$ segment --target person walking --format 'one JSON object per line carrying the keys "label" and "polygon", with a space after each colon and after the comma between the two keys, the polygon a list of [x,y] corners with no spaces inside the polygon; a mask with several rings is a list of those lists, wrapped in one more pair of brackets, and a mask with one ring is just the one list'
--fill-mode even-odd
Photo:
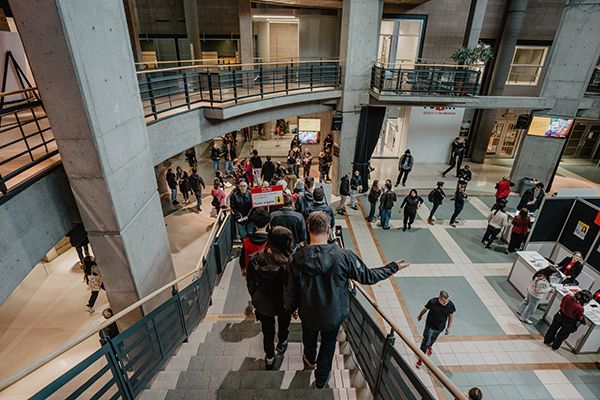
{"label": "person walking", "polygon": [[305,214],[305,220],[307,220],[312,213],[317,212],[324,212],[329,218],[331,231],[333,232],[335,225],[335,215],[332,208],[327,204],[325,198],[324,191],[322,187],[316,187],[313,192],[313,202],[312,206],[308,208]]}
{"label": "person walking", "polygon": [[295,203],[295,210],[302,214],[306,218],[307,216],[306,211],[312,206],[314,201],[313,197],[314,183],[314,178],[309,176],[305,179],[304,184],[304,191],[298,194],[298,197]]}
{"label": "person walking", "polygon": [[464,156],[465,147],[466,147],[465,143],[461,141],[459,137],[456,137],[454,141],[452,142],[451,147],[451,156],[449,166],[442,174],[443,177],[446,177],[446,174],[454,168],[456,167],[457,173],[460,170],[462,161]]}
{"label": "person walking", "polygon": [[179,185],[179,189],[183,196],[184,200],[183,204],[190,204],[189,196],[190,188],[189,181],[189,177],[187,173],[180,168],[182,167],[176,167],[176,177]]}
{"label": "person walking", "polygon": [[386,230],[390,229],[390,222],[392,209],[397,199],[396,193],[392,189],[392,185],[391,180],[387,179],[384,186],[384,191],[381,195],[380,200],[380,222],[382,229]]}
{"label": "person walking", "polygon": [[358,207],[356,203],[356,199],[358,195],[362,190],[362,178],[359,171],[357,169],[353,175],[350,181],[350,191],[351,203],[350,207],[355,210],[358,210]]}
{"label": "person walking", "polygon": [[[449,299],[449,294],[442,290],[438,297],[430,299],[425,305],[418,315],[416,320],[420,321],[427,312],[427,317],[423,334],[423,338],[419,349],[430,357],[433,352],[432,347],[441,333],[445,330],[445,335],[449,335],[453,320],[453,315],[456,310],[455,305]],[[422,366],[422,361],[419,359],[416,364],[417,369]]]}
{"label": "person walking", "polygon": [[576,279],[581,273],[583,268],[582,255],[580,251],[575,251],[571,257],[566,257],[557,265],[560,271],[565,277],[562,283],[565,284],[576,284]]}
{"label": "person walking", "polygon": [[410,230],[412,225],[414,222],[418,209],[424,201],[418,194],[417,189],[412,189],[409,194],[406,196],[401,204],[400,209],[404,213],[403,224],[403,231]]}
{"label": "person walking", "polygon": [[216,217],[222,208],[226,208],[226,195],[222,187],[221,182],[217,179],[215,179],[213,188],[211,191],[212,200],[211,203],[215,210],[214,216]]}
{"label": "person walking", "polygon": [[262,160],[258,153],[259,152],[255,149],[253,150],[252,151],[252,155],[249,160],[252,168],[253,181],[255,184],[255,186],[260,186],[261,184],[260,180],[261,176],[262,167],[263,165]]}
{"label": "person walking", "polygon": [[517,209],[527,208],[531,212],[535,212],[540,207],[545,195],[543,188],[544,188],[544,184],[540,182],[537,182],[534,188],[526,190],[521,198],[519,203]]}
{"label": "person walking", "polygon": [[78,224],[70,231],[66,235],[69,239],[71,246],[75,248],[80,264],[80,268],[83,269],[84,265],[83,261],[86,256],[90,255],[89,240],[84,227],[82,223]]}
{"label": "person walking", "polygon": [[209,155],[212,161],[212,165],[213,171],[214,172],[220,171],[220,161],[223,155],[222,152],[221,148],[219,148],[217,141],[213,141],[213,145],[211,149],[210,148],[210,153]]}
{"label": "person walking", "polygon": [[197,207],[196,212],[198,213],[202,211],[202,190],[206,187],[203,179],[199,175],[196,168],[192,168],[192,173],[189,178],[189,185],[197,200]]}
{"label": "person walking", "polygon": [[[263,335],[263,347],[265,354],[265,368],[269,370],[273,369],[275,353],[282,355],[286,352],[288,345],[289,326],[291,319],[291,313],[286,310],[284,304],[284,289],[288,279],[288,267],[289,259],[292,253],[292,234],[286,227],[275,227],[268,233],[264,249],[255,254],[250,260],[246,277],[247,286],[255,312],[256,318],[260,322]],[[275,320],[277,320],[277,332],[278,342],[276,348],[274,343],[275,335]]]}
{"label": "person walking", "polygon": [[505,212],[505,205],[495,205],[494,207],[495,209],[491,211],[487,218],[488,222],[487,228],[481,241],[485,246],[485,248],[491,248],[491,245],[501,231],[503,227],[507,225],[508,218]]}
{"label": "person walking", "polygon": [[458,171],[457,176],[458,180],[457,181],[457,188],[463,186],[465,189],[472,178],[472,173],[470,169],[469,165],[466,165]]}
{"label": "person walking", "polygon": [[495,186],[496,190],[495,196],[497,205],[507,205],[507,198],[510,194],[511,190],[510,188],[515,185],[504,176],[501,180],[497,182]]}
{"label": "person walking", "polygon": [[[104,346],[107,342],[105,338],[112,339],[120,334],[119,330],[115,321],[110,324],[98,332],[100,338],[99,341],[101,346]],[[102,311],[102,315],[106,321],[114,316],[113,312],[111,308],[106,308]],[[121,342],[120,347],[123,352],[123,343]]]}
{"label": "person walking", "polygon": [[103,281],[98,268],[97,264],[92,256],[89,255],[84,257],[83,265],[84,269],[84,282],[86,283],[88,291],[91,292],[86,308],[89,313],[94,313],[94,306],[98,296],[101,289],[104,290]]}
{"label": "person walking", "polygon": [[454,202],[454,211],[452,215],[449,223],[452,227],[456,227],[457,218],[460,213],[464,208],[465,200],[469,197],[465,192],[465,186],[459,186],[455,193],[453,200]]}
{"label": "person walking", "polygon": [[271,156],[267,154],[266,159],[266,160],[263,165],[261,171],[261,178],[263,183],[268,182],[266,183],[271,184],[271,180],[272,181],[275,174],[275,165],[271,160]]}
{"label": "person walking", "polygon": [[445,193],[443,190],[444,182],[439,181],[441,182],[437,182],[436,188],[431,191],[428,196],[428,199],[433,205],[428,218],[427,223],[431,225],[435,225],[434,218],[435,213],[441,204],[442,204],[445,197]]}
{"label": "person walking", "polygon": [[180,203],[177,200],[177,179],[176,175],[173,171],[172,168],[168,168],[167,172],[166,173],[166,179],[168,186],[171,191],[171,201],[173,205],[176,205]]}
{"label": "person walking", "polygon": [[248,189],[248,185],[246,181],[240,180],[237,186],[231,193],[229,197],[229,202],[233,216],[237,224],[238,233],[242,241],[254,231],[253,224],[249,221],[249,217],[252,210],[252,203],[249,190]]}
{"label": "person walking", "polygon": [[267,226],[269,225],[270,217],[269,212],[263,208],[256,208],[250,217],[255,228],[255,231],[247,236],[242,242],[242,247],[239,259],[239,262],[242,276],[247,276],[247,270],[252,256],[260,251],[265,247],[267,240]]}
{"label": "person walking", "polygon": [[226,176],[232,176],[233,172],[233,164],[237,157],[236,153],[235,146],[232,141],[226,141],[221,151],[224,157],[225,163],[225,168]]}
{"label": "person walking", "polygon": [[[408,265],[402,261],[394,261],[382,267],[369,269],[358,256],[350,250],[340,248],[337,243],[327,243],[330,236],[330,225],[329,218],[324,212],[315,212],[310,215],[307,222],[310,239],[310,245],[299,248],[291,257],[289,276],[285,292],[285,302],[287,311],[291,313],[297,309],[302,323],[303,361],[308,368],[315,368],[315,384],[317,388],[324,388],[328,382],[340,326],[349,314],[349,279],[355,280],[362,284],[372,285],[391,276]],[[317,353],[317,341],[320,334],[320,345]]]}
{"label": "person walking", "polygon": [[581,325],[585,324],[584,306],[590,302],[592,298],[591,292],[587,290],[581,290],[573,296],[569,294],[565,295],[560,304],[560,310],[554,316],[551,324],[544,337],[544,344],[554,350],[558,350],[562,344],[563,341],[567,339],[570,334],[575,332]]}
{"label": "person walking", "polygon": [[347,212],[346,208],[346,204],[347,200],[351,193],[350,191],[351,189],[350,178],[347,172],[341,179],[339,188],[340,202],[336,211],[338,214],[345,215]]}
{"label": "person walking", "polygon": [[285,193],[283,196],[284,203],[282,208],[271,213],[270,223],[270,227],[283,226],[290,230],[292,237],[292,249],[295,249],[297,246],[306,241],[307,237],[306,226],[303,215],[293,209],[293,200],[291,195]]}
{"label": "person walking", "polygon": [[534,323],[529,319],[536,310],[541,301],[546,298],[547,295],[551,289],[550,280],[553,275],[558,271],[554,266],[549,266],[536,272],[533,276],[530,284],[527,289],[527,293],[520,305],[516,313],[519,317],[519,320],[525,323],[530,324]]}
{"label": "person walking", "polygon": [[379,187],[379,180],[374,180],[368,195],[368,200],[370,204],[370,211],[367,220],[372,223],[375,219],[376,208],[377,202],[381,194],[381,190]]}
{"label": "person walking", "polygon": [[403,187],[405,186],[407,178],[413,167],[414,161],[413,157],[409,149],[407,149],[404,154],[400,157],[398,165],[399,174],[396,180],[396,188],[401,182]]}
{"label": "person walking", "polygon": [[527,236],[529,229],[531,225],[531,218],[529,217],[527,208],[522,208],[517,215],[513,218],[512,223],[511,238],[510,236],[509,244],[507,250],[509,252],[513,252],[520,248],[522,244],[525,240]]}
{"label": "person walking", "polygon": [[319,182],[322,183],[326,182],[328,177],[330,162],[328,155],[324,152],[320,152],[318,157],[319,167]]}
{"label": "person walking", "polygon": [[303,177],[305,180],[310,176],[310,172],[312,164],[313,157],[311,153],[308,149],[309,148],[305,148],[302,157]]}

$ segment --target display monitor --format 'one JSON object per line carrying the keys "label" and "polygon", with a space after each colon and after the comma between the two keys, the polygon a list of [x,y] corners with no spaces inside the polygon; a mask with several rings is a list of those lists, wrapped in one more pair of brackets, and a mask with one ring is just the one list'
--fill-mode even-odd
{"label": "display monitor", "polygon": [[549,137],[556,138],[563,138],[567,137],[573,124],[574,119],[570,118],[549,116],[542,116],[534,115],[529,126],[527,133],[528,135]]}
{"label": "display monitor", "polygon": [[298,132],[299,138],[302,144],[314,144],[319,143],[320,130],[321,126],[321,119],[314,119],[302,118],[298,120]]}

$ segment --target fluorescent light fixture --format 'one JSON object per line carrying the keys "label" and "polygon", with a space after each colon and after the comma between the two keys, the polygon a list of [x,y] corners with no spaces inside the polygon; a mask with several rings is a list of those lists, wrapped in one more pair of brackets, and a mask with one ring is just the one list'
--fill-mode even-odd
{"label": "fluorescent light fixture", "polygon": [[253,15],[252,18],[256,18],[273,19],[297,19],[297,17],[295,16],[274,15]]}

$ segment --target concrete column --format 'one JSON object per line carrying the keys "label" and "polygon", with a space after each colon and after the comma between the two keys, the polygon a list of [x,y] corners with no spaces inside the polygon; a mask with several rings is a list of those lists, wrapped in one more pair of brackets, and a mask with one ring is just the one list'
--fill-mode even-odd
{"label": "concrete column", "polygon": [[[549,58],[548,65],[540,93],[540,97],[548,97],[557,99],[556,107],[544,113],[551,115],[575,117],[600,54],[600,0],[568,0],[556,32]],[[561,139],[529,136],[525,135],[520,146],[511,171],[511,177],[515,182],[525,177],[531,177],[538,178],[548,186],[552,181],[557,166],[561,158],[566,139]]]}
{"label": "concrete column", "polygon": [[198,9],[197,0],[183,0],[186,28],[187,35],[189,40],[192,45],[193,53],[193,59],[201,59],[202,57],[200,37],[200,30],[198,14]]}
{"label": "concrete column", "polygon": [[472,0],[472,4],[470,12],[469,19],[467,27],[467,31],[465,33],[465,47],[471,48],[475,48],[479,41],[486,10],[487,6],[488,0]]}
{"label": "concrete column", "polygon": [[128,31],[122,0],[41,0],[34,2],[14,0],[10,4],[52,127],[70,185],[94,250],[112,308],[117,312],[174,279],[175,275],[160,205],[153,165],[128,36]]}
{"label": "concrete column", "polygon": [[334,162],[333,174],[332,178],[334,183],[339,181],[340,174],[351,171],[355,148],[360,115],[361,104],[368,104],[370,86],[371,70],[377,55],[377,50],[383,7],[383,0],[344,0],[342,12],[342,24],[340,44],[340,60],[342,67],[342,80],[343,90],[341,99],[337,109],[343,113],[343,121],[338,143],[340,147],[339,164]]}
{"label": "concrete column", "polygon": [[142,60],[141,46],[139,38],[138,23],[135,6],[135,0],[123,0],[124,9],[126,17],[129,34],[133,55],[135,62],[141,62]]}
{"label": "concrete column", "polygon": [[239,51],[241,63],[244,64],[252,64],[253,60],[253,41],[252,18],[250,0],[238,0],[239,27],[240,29],[240,47]]}
{"label": "concrete column", "polygon": [[[489,90],[487,95],[494,96],[502,96],[515,49],[526,11],[528,0],[511,0],[507,8],[505,22],[496,57]],[[472,141],[472,149],[471,162],[483,163],[496,118],[497,110],[482,110],[478,130]]]}

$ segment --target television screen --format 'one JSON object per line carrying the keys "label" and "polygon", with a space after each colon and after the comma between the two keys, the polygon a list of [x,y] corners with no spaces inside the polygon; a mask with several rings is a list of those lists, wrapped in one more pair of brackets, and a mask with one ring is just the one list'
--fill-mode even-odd
{"label": "television screen", "polygon": [[527,133],[528,135],[549,137],[558,138],[563,138],[567,137],[573,124],[574,119],[570,118],[546,116],[538,116],[534,115],[532,119]]}
{"label": "television screen", "polygon": [[299,131],[299,138],[302,144],[315,144],[319,143],[319,132],[309,131]]}

